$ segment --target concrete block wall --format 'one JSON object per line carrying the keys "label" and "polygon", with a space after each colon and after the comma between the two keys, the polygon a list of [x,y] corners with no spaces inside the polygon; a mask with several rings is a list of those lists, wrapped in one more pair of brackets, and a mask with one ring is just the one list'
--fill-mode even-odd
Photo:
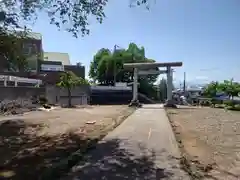
{"label": "concrete block wall", "polygon": [[19,87],[0,87],[0,101],[6,100],[6,99],[10,100],[14,100],[20,98],[31,98],[32,96],[36,96],[45,95],[45,88],[27,87],[23,87],[17,86]]}
{"label": "concrete block wall", "polygon": [[[68,101],[68,94],[66,89],[64,89],[54,86],[49,86],[37,88],[35,87],[20,87],[22,86],[14,87],[6,87],[2,86],[4,87],[0,87],[0,101],[9,100],[15,100],[20,98],[25,99],[29,99],[34,96],[38,97],[41,96],[45,96],[50,104],[53,104],[66,105]],[[89,94],[89,87],[87,86],[79,86],[81,87],[77,87],[71,91],[72,95],[72,105],[84,105],[88,104]]]}
{"label": "concrete block wall", "polygon": [[[68,93],[67,89],[62,88],[51,85],[47,85],[49,86],[46,86],[46,98],[47,98],[49,103],[51,104],[55,104],[66,105],[68,102]],[[89,94],[89,86],[82,85],[84,86],[75,87],[75,88],[71,90],[72,101],[72,105],[84,105],[88,104]]]}

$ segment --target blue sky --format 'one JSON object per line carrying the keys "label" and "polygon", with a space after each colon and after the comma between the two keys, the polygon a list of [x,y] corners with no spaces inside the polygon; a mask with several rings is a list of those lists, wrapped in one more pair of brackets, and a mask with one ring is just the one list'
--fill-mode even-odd
{"label": "blue sky", "polygon": [[183,71],[186,71],[187,80],[197,83],[201,83],[211,80],[220,80],[233,78],[240,81],[240,59],[240,0],[150,0],[150,10],[148,11],[143,7],[133,8],[129,8],[129,4],[130,0],[110,0],[105,10],[106,18],[102,24],[98,24],[93,20],[91,20],[90,35],[83,38],[81,37],[77,39],[73,38],[71,34],[63,31],[58,31],[56,27],[49,24],[46,16],[40,16],[38,20],[33,27],[33,31],[42,33],[44,51],[65,52],[69,53],[72,64],[79,62],[84,63],[88,72],[90,62],[95,54],[101,47],[113,49],[115,43],[121,47],[127,47],[130,42],[134,42],[140,46],[144,46],[146,51],[146,56],[159,62],[182,61],[184,67],[177,68],[174,77],[176,81],[183,80]]}

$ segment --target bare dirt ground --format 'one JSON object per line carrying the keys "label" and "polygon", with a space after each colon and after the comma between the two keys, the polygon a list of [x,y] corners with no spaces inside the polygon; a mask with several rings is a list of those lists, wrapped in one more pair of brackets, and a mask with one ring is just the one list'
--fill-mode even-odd
{"label": "bare dirt ground", "polygon": [[[191,165],[195,165],[196,172],[199,171],[199,176],[195,176],[195,179],[199,178],[200,179],[239,180],[240,178],[240,112],[232,111],[225,111],[224,109],[210,108],[181,108],[177,109],[166,109],[178,141],[185,156]],[[203,171],[200,174],[199,170]]]}
{"label": "bare dirt ground", "polygon": [[47,112],[42,111],[32,112],[26,114],[6,117],[0,117],[0,179],[11,179],[15,180],[30,179],[38,179],[39,175],[45,170],[50,168],[62,159],[67,157],[77,150],[85,147],[89,141],[89,139],[99,138],[107,133],[114,126],[121,123],[125,117],[131,114],[134,110],[129,108],[126,106],[90,106],[85,108],[63,109],[58,109]]}

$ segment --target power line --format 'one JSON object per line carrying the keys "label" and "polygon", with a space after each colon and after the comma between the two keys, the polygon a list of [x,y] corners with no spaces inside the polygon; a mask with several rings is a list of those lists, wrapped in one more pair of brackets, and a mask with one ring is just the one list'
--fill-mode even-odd
{"label": "power line", "polygon": [[[116,63],[114,59],[114,86],[116,86]],[[113,53],[117,52],[116,51],[117,45],[114,45],[114,52]]]}

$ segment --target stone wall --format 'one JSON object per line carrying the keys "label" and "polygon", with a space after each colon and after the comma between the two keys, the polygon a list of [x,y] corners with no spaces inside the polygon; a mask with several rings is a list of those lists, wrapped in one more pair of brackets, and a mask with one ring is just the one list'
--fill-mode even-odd
{"label": "stone wall", "polygon": [[[68,101],[68,93],[66,89],[64,89],[51,85],[53,86],[49,85],[45,87],[35,88],[37,87],[20,87],[22,86],[14,87],[0,87],[0,101],[13,100],[20,99],[18,98],[25,99],[29,99],[34,96],[38,96],[36,97],[42,96],[46,97],[48,101],[48,103],[53,104],[66,105]],[[89,86],[80,86],[75,88],[71,91],[72,99],[72,105],[85,105],[88,103],[89,95]]]}

